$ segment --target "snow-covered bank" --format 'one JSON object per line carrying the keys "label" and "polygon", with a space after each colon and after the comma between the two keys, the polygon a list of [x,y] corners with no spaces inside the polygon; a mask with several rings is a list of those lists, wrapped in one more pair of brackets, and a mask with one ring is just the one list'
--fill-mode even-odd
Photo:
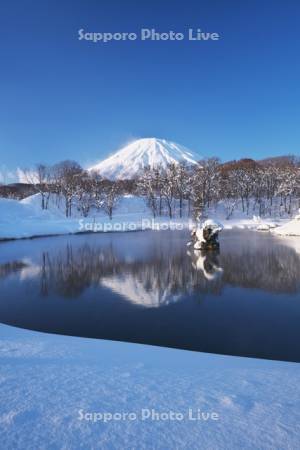
{"label": "snow-covered bank", "polygon": [[[2,447],[8,449],[37,448],[41,449],[66,448],[73,450],[80,448],[109,449],[113,448],[166,449],[176,448],[227,449],[298,449],[300,429],[300,368],[299,364],[212,355],[131,344],[43,334],[0,325],[0,434]],[[134,413],[138,417],[133,420],[92,421],[87,419],[80,419],[84,413],[106,413]],[[150,409],[157,413],[179,412],[185,417],[181,420],[141,420],[142,409]],[[190,420],[188,414],[190,408],[195,416],[197,412],[217,414],[218,420]]]}
{"label": "snow-covered bank", "polygon": [[[63,207],[54,201],[50,202],[48,210],[41,210],[41,204],[40,195],[36,194],[21,201],[0,198],[0,239],[10,239],[27,238],[35,236],[40,236],[77,233],[83,231],[109,231],[117,227],[116,224],[121,223],[124,230],[130,229],[130,224],[135,224],[138,230],[141,226],[142,219],[151,218],[151,215],[146,206],[143,200],[136,197],[126,196],[121,200],[112,221],[103,213],[96,212],[85,219],[75,210],[72,218],[66,218],[64,214]],[[98,224],[98,230],[96,229],[95,224]]]}
{"label": "snow-covered bank", "polygon": [[[56,198],[50,199],[48,210],[41,210],[41,195],[37,194],[20,201],[0,198],[0,240],[7,239],[15,239],[64,234],[72,234],[80,232],[99,231],[131,231],[151,229],[179,229],[186,228],[191,229],[196,225],[192,219],[187,217],[179,218],[178,214],[172,219],[166,216],[158,217],[154,219],[150,210],[147,206],[145,199],[131,195],[126,195],[121,198],[111,221],[104,212],[94,210],[85,218],[73,207],[72,218],[66,218],[64,212],[64,204],[57,202]],[[279,226],[287,223],[289,219],[263,220],[256,216],[248,217],[238,209],[231,215],[230,219],[226,220],[226,212],[224,206],[221,201],[217,208],[211,208],[208,212],[209,218],[222,222],[225,229],[240,228],[267,231],[276,227],[280,230]],[[293,233],[297,235],[295,231],[300,223],[298,220],[293,227]]]}
{"label": "snow-covered bank", "polygon": [[285,236],[300,236],[300,215],[299,215],[295,217],[295,219],[275,229],[274,232],[275,234]]}

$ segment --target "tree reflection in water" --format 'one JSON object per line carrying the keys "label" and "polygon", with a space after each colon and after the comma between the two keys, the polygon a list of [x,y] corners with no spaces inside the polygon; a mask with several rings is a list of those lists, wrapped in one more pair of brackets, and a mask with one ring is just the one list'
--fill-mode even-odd
{"label": "tree reflection in water", "polygon": [[41,294],[46,295],[54,291],[65,297],[73,298],[80,296],[88,287],[104,286],[117,292],[135,303],[140,303],[146,306],[158,306],[167,304],[178,300],[185,295],[195,292],[221,294],[226,285],[255,289],[260,289],[274,293],[295,293],[300,291],[300,257],[293,248],[287,247],[274,239],[273,244],[262,242],[260,246],[244,245],[239,249],[235,246],[231,248],[230,242],[222,246],[220,254],[216,252],[186,251],[185,245],[179,245],[170,253],[164,252],[161,248],[148,246],[149,253],[140,257],[127,259],[120,249],[111,244],[104,246],[97,246],[86,243],[79,247],[69,244],[53,252],[48,251],[42,253],[40,274],[41,282]]}
{"label": "tree reflection in water", "polygon": [[299,338],[300,298],[300,258],[295,241],[279,240],[270,235],[235,231],[222,233],[220,253],[210,252],[204,253],[187,248],[188,234],[177,232],[147,232],[112,235],[90,235],[43,239],[31,242],[5,244],[1,249],[0,280],[0,321],[12,325],[48,332],[105,339],[109,339],[209,352],[295,361],[300,361]]}

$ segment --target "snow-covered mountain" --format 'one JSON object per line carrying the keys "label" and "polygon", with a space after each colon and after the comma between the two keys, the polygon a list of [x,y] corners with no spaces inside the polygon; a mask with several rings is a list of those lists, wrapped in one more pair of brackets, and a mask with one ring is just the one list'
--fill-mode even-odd
{"label": "snow-covered mountain", "polygon": [[110,179],[130,179],[139,174],[147,166],[153,167],[158,166],[165,168],[170,163],[174,163],[185,162],[189,165],[196,164],[200,157],[183,146],[164,139],[150,138],[145,138],[136,140],[122,148],[111,156],[96,165],[89,168],[88,171],[96,171],[103,176]]}

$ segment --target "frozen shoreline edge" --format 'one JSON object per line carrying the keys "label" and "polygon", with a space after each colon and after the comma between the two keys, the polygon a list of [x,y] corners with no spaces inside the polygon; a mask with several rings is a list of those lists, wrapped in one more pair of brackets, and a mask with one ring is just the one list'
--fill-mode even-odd
{"label": "frozen shoreline edge", "polygon": [[[24,240],[30,240],[42,238],[58,237],[65,236],[87,235],[94,234],[100,234],[131,233],[138,232],[161,231],[176,231],[189,230],[188,226],[183,226],[182,230],[162,229],[149,228],[147,229],[139,228],[141,229],[129,230],[131,229],[120,231],[122,230],[111,230],[105,231],[101,230],[95,231],[90,231],[86,230],[82,231],[56,233],[36,234],[25,236],[17,237],[0,237],[0,244],[6,242]],[[270,230],[266,231],[258,230],[253,226],[245,226],[231,225],[228,227],[224,227],[224,231],[233,230],[246,231],[250,231],[260,233],[269,233],[276,237],[281,237],[285,236],[292,237],[299,237],[299,235],[284,235],[275,233]]]}

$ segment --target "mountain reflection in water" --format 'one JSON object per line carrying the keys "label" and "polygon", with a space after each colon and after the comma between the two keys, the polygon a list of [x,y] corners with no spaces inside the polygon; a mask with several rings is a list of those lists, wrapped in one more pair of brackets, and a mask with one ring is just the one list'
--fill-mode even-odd
{"label": "mountain reflection in water", "polygon": [[[285,349],[292,339],[299,339],[300,332],[296,331],[296,323],[300,318],[300,256],[293,245],[267,234],[244,231],[226,231],[221,234],[221,251],[204,253],[187,247],[188,232],[143,232],[109,235],[90,235],[42,239],[25,243],[6,243],[1,246],[0,265],[0,321],[14,325],[46,331],[171,346],[190,349],[242,355],[298,360],[298,351],[291,349],[287,354]],[[280,352],[266,343],[282,327],[286,335],[281,341]],[[214,330],[217,336],[210,336]]]}
{"label": "mountain reflection in water", "polygon": [[[66,297],[73,298],[81,295],[88,287],[101,285],[113,290],[133,302],[148,307],[158,307],[178,300],[184,295],[192,292],[221,294],[226,285],[263,290],[276,293],[295,293],[300,291],[300,255],[292,248],[286,246],[281,242],[262,239],[258,246],[250,242],[238,243],[223,241],[221,251],[204,252],[197,250],[187,249],[184,242],[175,248],[168,248],[160,242],[148,240],[146,251],[136,259],[130,258],[110,241],[105,246],[85,243],[79,247],[69,242],[55,250],[42,251],[39,261],[34,263],[19,261],[15,261],[0,265],[0,278],[13,273],[27,273],[40,280],[40,292],[44,297],[54,292]],[[235,246],[232,250],[231,243]]]}

